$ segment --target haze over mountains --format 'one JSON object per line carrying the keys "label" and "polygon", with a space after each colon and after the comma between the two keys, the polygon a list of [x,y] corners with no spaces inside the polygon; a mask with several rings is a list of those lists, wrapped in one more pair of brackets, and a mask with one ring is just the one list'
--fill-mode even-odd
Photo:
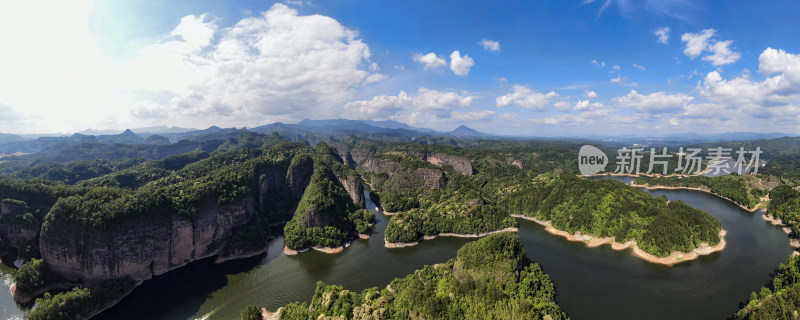
{"label": "haze over mountains", "polygon": [[481,132],[463,125],[451,131],[437,131],[432,129],[415,127],[396,121],[352,120],[343,119],[313,120],[306,119],[295,124],[289,124],[278,122],[251,128],[223,128],[215,126],[200,130],[191,128],[161,126],[127,129],[123,131],[107,130],[86,130],[69,135],[63,134],[21,135],[0,133],[0,154],[31,153],[46,151],[55,151],[83,143],[166,145],[184,140],[195,143],[202,143],[210,141],[221,141],[250,132],[269,134],[274,132],[291,140],[323,141],[332,138],[340,139],[349,135],[395,141],[411,141],[424,143],[455,144],[451,139],[571,139],[629,141],[643,142],[652,141],[719,141],[765,139],[793,136],[781,133],[761,133],[737,132],[714,134],[701,134],[691,133],[656,136],[637,135],[615,136],[552,136],[548,137],[500,136]]}

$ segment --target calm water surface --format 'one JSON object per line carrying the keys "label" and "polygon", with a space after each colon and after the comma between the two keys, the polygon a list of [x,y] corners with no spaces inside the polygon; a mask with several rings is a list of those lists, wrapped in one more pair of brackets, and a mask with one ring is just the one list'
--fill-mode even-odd
{"label": "calm water surface", "polygon": [[[608,246],[593,248],[552,235],[535,223],[519,219],[520,229],[519,234],[529,258],[539,263],[551,277],[557,289],[557,303],[575,319],[725,319],[737,310],[750,294],[768,282],[777,265],[785,260],[791,252],[786,235],[778,228],[763,221],[758,214],[751,214],[724,200],[709,194],[687,190],[655,190],[649,192],[655,196],[665,195],[671,200],[681,200],[720,219],[724,229],[728,231],[726,248],[721,252],[670,267],[648,263],[632,255],[630,251],[614,251]],[[441,238],[426,242],[414,247],[387,250],[383,246],[383,233],[388,217],[378,212],[375,230],[369,240],[355,240],[343,253],[331,255],[314,251],[292,256],[282,255],[283,238],[272,240],[267,255],[215,265],[209,260],[201,261],[146,282],[119,304],[101,315],[101,319],[236,319],[246,305],[261,305],[273,310],[292,301],[310,301],[317,281],[341,285],[351,290],[385,286],[394,278],[404,276],[425,265],[443,262],[454,257],[458,248],[473,239]],[[0,313],[6,318],[21,314],[5,289],[0,295]],[[379,212],[373,202],[368,201],[366,206]],[[631,178],[613,178],[628,183]]]}

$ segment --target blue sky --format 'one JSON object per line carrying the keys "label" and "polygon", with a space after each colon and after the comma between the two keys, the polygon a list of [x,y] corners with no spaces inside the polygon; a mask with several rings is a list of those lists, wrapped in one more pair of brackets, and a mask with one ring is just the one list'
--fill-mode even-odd
{"label": "blue sky", "polygon": [[100,129],[168,125],[202,128],[212,125],[244,127],[280,121],[292,123],[307,118],[391,119],[417,126],[448,130],[463,124],[486,132],[522,135],[664,134],[688,132],[710,133],[742,131],[800,133],[800,24],[795,22],[800,3],[787,1],[541,1],[508,3],[432,1],[235,1],[87,1],[65,4],[55,2],[43,13],[40,5],[0,4],[0,36],[6,44],[0,55],[0,113],[0,132],[18,133],[79,131],[89,128]]}

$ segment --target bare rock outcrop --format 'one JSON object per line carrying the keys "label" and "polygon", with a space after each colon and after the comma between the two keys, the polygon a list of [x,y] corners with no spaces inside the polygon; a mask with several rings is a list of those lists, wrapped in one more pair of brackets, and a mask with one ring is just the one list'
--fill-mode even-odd
{"label": "bare rock outcrop", "polygon": [[460,173],[464,175],[471,176],[473,173],[473,169],[471,161],[469,158],[439,153],[432,154],[420,153],[415,153],[414,155],[421,160],[426,161],[432,164],[439,166],[449,165],[455,170]]}
{"label": "bare rock outcrop", "polygon": [[334,173],[339,182],[340,182],[349,195],[354,204],[359,208],[364,208],[365,204],[364,193],[364,187],[361,182],[361,178],[357,175],[345,176],[338,173]]}
{"label": "bare rock outcrop", "polygon": [[509,164],[516,166],[521,169],[524,169],[524,163],[520,160],[511,158],[507,158],[506,161]]}
{"label": "bare rock outcrop", "polygon": [[38,235],[39,231],[37,227],[33,226],[23,226],[15,224],[0,223],[0,235],[6,241],[5,246],[10,247],[19,248],[23,243],[34,241]]}

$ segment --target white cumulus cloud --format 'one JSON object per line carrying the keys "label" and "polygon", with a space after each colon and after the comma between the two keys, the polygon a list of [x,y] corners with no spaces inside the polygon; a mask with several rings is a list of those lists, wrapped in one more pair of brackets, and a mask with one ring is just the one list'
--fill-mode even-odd
{"label": "white cumulus cloud", "polygon": [[663,44],[667,44],[669,39],[669,34],[670,28],[668,27],[664,27],[657,29],[654,34],[658,37],[658,42]]}
{"label": "white cumulus cloud", "polygon": [[180,123],[195,121],[224,125],[249,125],[262,124],[269,120],[296,120],[308,117],[309,110],[315,110],[315,116],[329,117],[339,115],[335,108],[352,98],[356,89],[383,78],[376,65],[369,62],[370,52],[368,46],[359,39],[356,31],[346,28],[332,18],[320,15],[300,16],[296,10],[281,4],[276,4],[259,16],[241,20],[229,28],[218,30],[214,22],[205,22],[203,17],[186,16],[172,33],[182,39],[152,45],[141,50],[138,57],[123,67],[122,75],[130,75],[126,84],[140,101],[131,113],[138,117],[167,116]]}
{"label": "white cumulus cloud", "polygon": [[414,53],[412,57],[415,62],[422,64],[425,70],[432,70],[440,68],[447,65],[447,62],[442,58],[438,56],[435,53],[431,52],[424,55],[420,53]]}
{"label": "white cumulus cloud", "polygon": [[698,33],[686,33],[681,36],[681,41],[686,42],[684,52],[688,57],[695,58],[698,56],[704,51],[708,49],[709,43],[710,38],[715,34],[716,30],[714,29],[705,29]]}
{"label": "white cumulus cloud", "polygon": [[702,59],[709,62],[715,66],[721,66],[733,63],[740,59],[741,53],[731,50],[731,44],[734,42],[730,40],[723,41],[719,41],[714,38],[716,31],[715,29],[705,29],[698,33],[686,33],[682,35],[681,39],[685,44],[684,53],[688,56],[693,59],[699,56],[704,52],[709,52],[710,54],[703,57]]}
{"label": "white cumulus cloud", "polygon": [[780,49],[767,48],[759,57],[759,73],[768,74],[782,72],[793,82],[800,83],[800,54],[792,54]]}
{"label": "white cumulus cloud", "polygon": [[603,107],[605,106],[601,103],[597,102],[592,103],[588,100],[581,100],[575,104],[574,109],[576,111],[583,111],[591,108],[594,109],[598,109]]}
{"label": "white cumulus cloud", "polygon": [[568,110],[571,106],[569,102],[565,101],[559,101],[553,104],[556,108],[556,109],[560,111],[564,111]]}
{"label": "white cumulus cloud", "polygon": [[185,42],[187,46],[192,49],[198,49],[203,48],[211,44],[217,26],[212,23],[203,22],[207,18],[203,15],[198,17],[191,15],[181,18],[180,23],[171,33],[173,35],[180,36]]}
{"label": "white cumulus cloud", "polygon": [[543,111],[551,100],[559,95],[554,91],[547,93],[539,93],[525,86],[516,84],[512,88],[512,92],[496,98],[496,107],[504,107],[512,104],[535,111]]}
{"label": "white cumulus cloud", "polygon": [[471,67],[474,66],[474,60],[465,54],[462,57],[457,49],[451,53],[450,58],[450,68],[455,74],[460,76],[464,76],[468,75]]}
{"label": "white cumulus cloud", "polygon": [[491,118],[495,113],[494,111],[486,110],[482,110],[478,111],[463,112],[459,111],[453,111],[451,115],[452,120],[459,122],[470,122],[481,121],[486,120]]}
{"label": "white cumulus cloud", "polygon": [[632,90],[626,95],[611,100],[621,107],[627,107],[643,113],[672,113],[681,111],[694,97],[684,94],[668,94],[664,92],[657,92],[646,95],[642,95],[635,90]]}
{"label": "white cumulus cloud", "polygon": [[477,97],[452,91],[441,91],[424,88],[419,88],[415,96],[402,91],[397,95],[382,95],[376,96],[369,100],[351,101],[346,104],[345,108],[354,118],[369,119],[389,119],[401,121],[413,124],[434,124],[438,121],[451,119],[457,117],[462,121],[468,118],[479,119],[482,114],[484,119],[487,113],[472,113],[466,112],[454,113],[454,109],[470,106]]}
{"label": "white cumulus cloud", "polygon": [[729,48],[733,41],[728,40],[726,41],[719,41],[710,46],[709,51],[711,51],[713,54],[703,57],[702,59],[709,62],[715,66],[720,66],[730,64],[735,62],[739,60],[742,55],[738,52],[733,51]]}
{"label": "white cumulus cloud", "polygon": [[500,50],[500,46],[499,42],[483,38],[479,43],[484,49],[484,50],[493,51],[498,51]]}
{"label": "white cumulus cloud", "polygon": [[627,77],[623,76],[619,73],[616,78],[614,78],[610,79],[611,82],[619,84],[624,86],[637,87],[639,83],[633,82],[627,83]]}
{"label": "white cumulus cloud", "polygon": [[729,79],[723,79],[722,75],[716,71],[709,72],[706,76],[701,87],[701,95],[712,101],[735,107],[748,107],[752,109],[758,107],[780,107],[800,105],[800,54],[791,54],[779,49],[766,48],[759,57],[759,72],[768,75],[775,74],[762,81],[752,81],[745,75]]}

